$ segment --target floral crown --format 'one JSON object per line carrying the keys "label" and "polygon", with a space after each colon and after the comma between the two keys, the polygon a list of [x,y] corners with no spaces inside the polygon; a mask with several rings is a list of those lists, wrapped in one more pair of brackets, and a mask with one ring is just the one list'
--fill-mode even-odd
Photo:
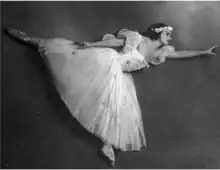
{"label": "floral crown", "polygon": [[173,30],[174,29],[170,26],[164,26],[166,27],[155,28],[151,28],[151,31],[153,31],[157,33],[165,31],[172,32]]}

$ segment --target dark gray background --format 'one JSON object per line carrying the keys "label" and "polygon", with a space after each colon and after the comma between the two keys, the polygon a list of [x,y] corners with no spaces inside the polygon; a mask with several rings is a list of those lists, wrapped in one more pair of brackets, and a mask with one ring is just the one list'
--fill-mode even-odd
{"label": "dark gray background", "polygon": [[[220,55],[213,57],[198,57],[193,59],[169,61],[157,67],[146,69],[133,74],[142,111],[145,131],[148,143],[148,147],[140,152],[129,152],[117,154],[116,163],[116,168],[220,168],[220,90]],[[109,167],[97,154],[101,146],[100,141],[85,131],[72,117],[60,99],[51,82],[50,76],[42,60],[36,50],[12,39],[3,32],[2,61],[3,66],[2,73],[2,142],[2,168],[105,168]],[[2,18],[3,28],[10,25],[16,27],[32,36],[49,38],[50,37],[61,37],[73,40],[92,40],[107,33],[112,33],[122,28],[143,31],[153,22],[164,22],[174,27],[173,42],[177,49],[204,49],[216,44],[220,44],[220,2],[124,2],[2,2]]]}

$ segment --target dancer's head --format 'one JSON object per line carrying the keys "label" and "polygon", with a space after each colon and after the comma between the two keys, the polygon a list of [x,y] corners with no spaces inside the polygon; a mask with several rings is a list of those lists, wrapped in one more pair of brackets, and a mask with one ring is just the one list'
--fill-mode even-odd
{"label": "dancer's head", "polygon": [[148,31],[143,32],[142,35],[148,37],[153,40],[158,40],[160,41],[162,45],[167,45],[171,39],[171,34],[173,29],[172,27],[167,25],[163,23],[157,23],[150,25],[150,27],[146,30]]}

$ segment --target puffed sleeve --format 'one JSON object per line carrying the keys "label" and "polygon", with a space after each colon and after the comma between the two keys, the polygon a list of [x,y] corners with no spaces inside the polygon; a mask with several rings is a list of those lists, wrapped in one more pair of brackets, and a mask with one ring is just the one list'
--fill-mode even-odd
{"label": "puffed sleeve", "polygon": [[170,45],[167,45],[162,48],[164,48],[167,53],[168,51],[167,55],[169,52],[174,52],[175,50],[175,48],[174,47]]}
{"label": "puffed sleeve", "polygon": [[135,50],[140,43],[141,43],[142,39],[142,37],[138,32],[129,30],[127,29],[123,29],[119,31],[117,35],[117,38],[121,39],[125,39],[125,43],[123,48],[122,51],[123,53],[127,53],[133,50],[134,48]]}
{"label": "puffed sleeve", "polygon": [[162,51],[163,51],[162,55],[159,57],[163,58],[161,59],[165,61],[167,57],[169,54],[170,53],[175,51],[175,48],[174,47],[170,45],[165,45],[167,46],[162,47]]}
{"label": "puffed sleeve", "polygon": [[106,34],[102,37],[102,41],[103,40],[115,39],[116,37],[114,35],[110,34]]}
{"label": "puffed sleeve", "polygon": [[165,62],[167,57],[171,51],[172,52],[176,50],[175,49],[174,47],[170,45],[166,45],[166,46],[161,47],[160,52],[160,54],[153,60],[149,62],[153,64],[153,65],[157,65],[161,64]]}

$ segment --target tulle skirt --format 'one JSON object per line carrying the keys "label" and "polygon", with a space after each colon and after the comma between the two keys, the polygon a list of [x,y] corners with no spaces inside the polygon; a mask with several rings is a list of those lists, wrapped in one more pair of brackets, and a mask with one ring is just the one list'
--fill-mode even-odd
{"label": "tulle skirt", "polygon": [[139,151],[141,148],[146,146],[145,136],[143,128],[141,112],[137,98],[134,83],[130,73],[124,73],[118,59],[122,55],[115,50],[110,48],[97,48],[77,49],[77,45],[74,45],[73,41],[58,38],[56,39],[48,39],[39,43],[39,50],[48,63],[48,66],[52,74],[55,81],[55,85],[62,99],[73,116],[84,128],[98,137],[104,142],[110,144],[114,147],[123,151]]}

